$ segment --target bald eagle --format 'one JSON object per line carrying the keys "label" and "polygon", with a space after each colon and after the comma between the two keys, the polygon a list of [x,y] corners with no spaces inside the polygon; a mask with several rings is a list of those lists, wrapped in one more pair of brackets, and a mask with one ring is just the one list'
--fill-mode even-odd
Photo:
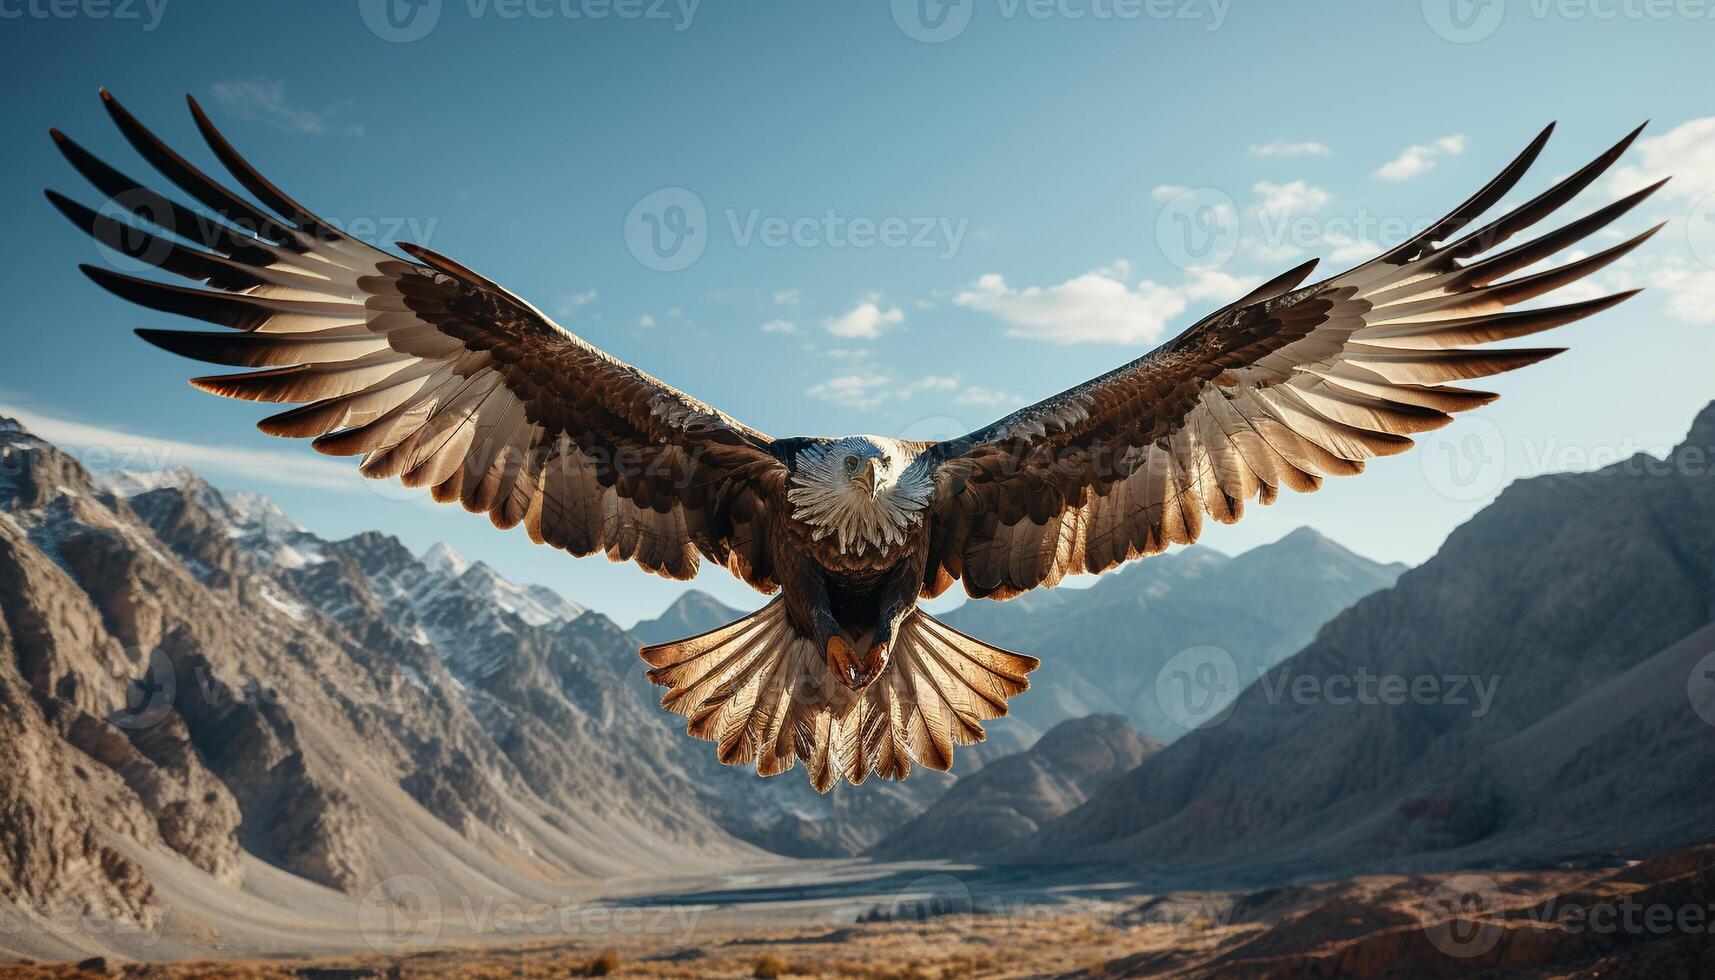
{"label": "bald eagle", "polygon": [[1537,333],[1608,309],[1632,293],[1508,311],[1614,263],[1661,227],[1556,267],[1515,275],[1607,226],[1661,186],[1646,187],[1524,244],[1500,247],[1583,191],[1628,148],[1638,131],[1528,202],[1469,232],[1464,230],[1511,191],[1545,146],[1551,125],[1480,192],[1414,236],[1355,268],[1306,286],[1315,262],[1298,266],[1202,319],[1153,352],[957,439],[933,443],[872,436],[772,438],[585,342],[520,297],[451,258],[404,243],[405,259],[354,239],[292,200],[242,158],[190,99],[195,125],[247,198],[172,151],[103,90],[104,107],[130,144],[203,212],[148,189],[55,130],[51,136],[70,164],[110,200],[99,212],[49,190],[51,203],[104,246],[202,286],[173,285],[86,265],[95,283],[143,307],[211,322],[221,331],[138,330],[144,340],[192,359],[251,370],[194,378],[194,386],[225,397],[297,405],[258,423],[270,435],[310,439],[320,453],[360,457],[364,477],[398,479],[579,557],[599,552],[672,579],[690,579],[710,560],[773,599],[758,612],[699,636],[641,649],[666,709],[688,716],[688,734],[717,743],[718,760],[774,776],[803,762],[814,788],[951,766],[955,746],[983,740],[983,722],[1003,715],[1039,661],[980,642],[932,618],[916,605],[960,582],[970,597],[1003,599],[1196,540],[1206,518],[1234,523],[1249,500],[1272,503],[1282,488],[1313,492],[1327,475],[1350,475],[1496,396],[1451,384],[1519,368],[1558,353],[1558,349],[1480,346]]}

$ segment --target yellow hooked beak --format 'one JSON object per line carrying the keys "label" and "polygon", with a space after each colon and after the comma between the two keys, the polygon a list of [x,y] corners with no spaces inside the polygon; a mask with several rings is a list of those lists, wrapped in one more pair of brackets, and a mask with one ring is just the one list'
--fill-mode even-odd
{"label": "yellow hooked beak", "polygon": [[877,486],[877,460],[869,459],[862,470],[851,478],[851,482],[863,488],[869,496],[874,497]]}

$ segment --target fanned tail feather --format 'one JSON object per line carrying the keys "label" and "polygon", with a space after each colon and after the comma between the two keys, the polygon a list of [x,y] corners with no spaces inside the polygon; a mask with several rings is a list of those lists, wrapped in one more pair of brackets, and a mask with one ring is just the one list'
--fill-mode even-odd
{"label": "fanned tail feather", "polygon": [[661,706],[687,717],[687,733],[716,743],[718,760],[728,765],[754,765],[761,776],[778,775],[803,760],[812,786],[827,793],[840,778],[859,785],[872,773],[888,779],[906,779],[914,764],[944,771],[952,766],[954,745],[979,742],[986,738],[981,722],[1006,715],[1007,701],[1029,687],[1027,676],[1040,661],[992,647],[915,610],[906,617],[893,640],[889,664],[875,681],[861,691],[850,691],[830,673],[815,642],[799,635],[787,619],[783,600],[777,598],[761,610],[733,623],[688,639],[642,648],[652,682],[667,688]]}

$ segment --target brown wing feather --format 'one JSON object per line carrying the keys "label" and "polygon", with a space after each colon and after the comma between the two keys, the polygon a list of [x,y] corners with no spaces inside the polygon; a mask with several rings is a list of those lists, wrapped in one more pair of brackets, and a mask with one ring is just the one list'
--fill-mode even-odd
{"label": "brown wing feather", "polygon": [[672,578],[691,578],[703,557],[723,564],[765,592],[776,588],[766,540],[768,506],[781,492],[785,472],[766,436],[583,341],[513,294],[462,264],[420,246],[402,245],[417,261],[400,259],[342,234],[280,191],[239,155],[191,100],[195,121],[216,156],[261,206],[224,186],[180,157],[103,91],[106,109],[134,148],[183,192],[221,217],[217,221],[151,193],[55,131],[55,141],[72,165],[142,221],[211,251],[149,235],[142,239],[88,208],[50,191],[50,201],[86,232],[168,272],[203,281],[209,289],[168,284],[94,268],[85,270],[98,284],[135,303],[229,328],[225,332],[139,331],[146,341],[207,362],[261,370],[196,379],[197,386],[225,397],[299,405],[260,423],[269,434],[308,438],[321,453],[362,456],[361,473],[431,488],[436,501],[456,501],[507,529],[523,523],[533,539],[583,556],[597,551]]}
{"label": "brown wing feather", "polygon": [[1603,228],[1648,197],[1660,184],[1639,191],[1535,240],[1501,252],[1497,246],[1557,210],[1596,180],[1632,144],[1638,130],[1537,197],[1463,237],[1453,238],[1513,189],[1550,135],[1547,129],[1484,189],[1425,231],[1358,268],[1307,287],[1294,288],[1311,270],[1307,264],[1278,277],[1141,359],[930,451],[940,459],[924,594],[937,595],[958,578],[972,597],[1007,598],[1076,573],[1091,573],[1198,538],[1204,515],[1226,524],[1240,519],[1246,500],[1274,501],[1280,487],[1313,492],[1323,476],[1361,473],[1367,459],[1409,449],[1412,435],[1448,424],[1451,414],[1486,404],[1495,396],[1446,384],[1520,368],[1558,352],[1554,350],[1465,347],[1522,337],[1591,316],[1630,297],[1632,292],[1542,309],[1508,312],[1506,308],[1578,281],[1632,251],[1659,228],[1553,270],[1500,281]]}

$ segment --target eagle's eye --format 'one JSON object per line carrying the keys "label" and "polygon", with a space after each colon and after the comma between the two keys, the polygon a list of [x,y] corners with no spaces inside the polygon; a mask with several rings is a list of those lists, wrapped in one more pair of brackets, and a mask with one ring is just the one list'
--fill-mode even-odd
{"label": "eagle's eye", "polygon": [[847,455],[844,460],[844,469],[849,474],[856,474],[860,467],[860,460],[854,455]]}

